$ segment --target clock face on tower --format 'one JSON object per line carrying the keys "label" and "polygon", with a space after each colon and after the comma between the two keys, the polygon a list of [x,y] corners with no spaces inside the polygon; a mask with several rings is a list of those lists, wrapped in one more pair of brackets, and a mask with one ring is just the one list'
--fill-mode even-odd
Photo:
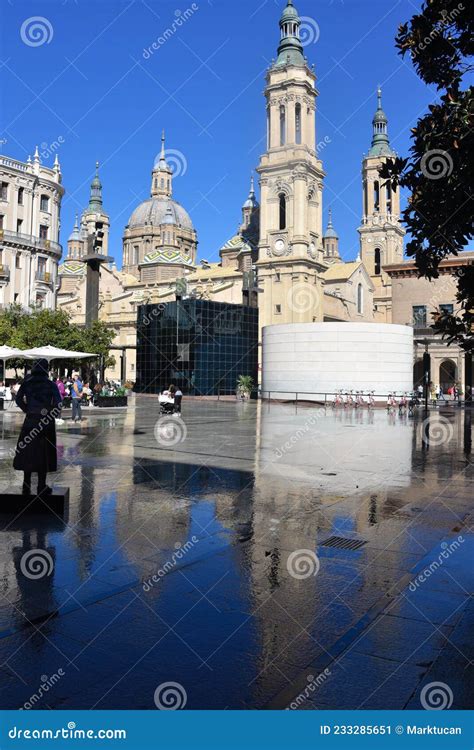
{"label": "clock face on tower", "polygon": [[315,259],[317,256],[317,251],[316,246],[314,242],[311,242],[309,248],[309,254],[311,258]]}
{"label": "clock face on tower", "polygon": [[273,252],[275,256],[281,256],[285,253],[286,247],[284,240],[280,238],[279,238],[275,241],[274,245],[274,249]]}

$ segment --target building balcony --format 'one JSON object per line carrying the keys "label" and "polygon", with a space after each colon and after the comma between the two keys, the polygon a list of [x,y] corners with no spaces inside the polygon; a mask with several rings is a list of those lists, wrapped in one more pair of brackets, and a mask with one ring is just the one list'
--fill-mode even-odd
{"label": "building balcony", "polygon": [[36,281],[44,283],[44,284],[48,285],[52,284],[52,276],[50,272],[42,271],[37,271],[35,275]]}
{"label": "building balcony", "polygon": [[0,240],[16,247],[28,247],[32,249],[47,251],[52,252],[60,258],[62,254],[62,246],[58,243],[51,240],[4,229],[0,229]]}
{"label": "building balcony", "polygon": [[8,280],[10,276],[10,272],[9,267],[3,264],[0,264],[0,281],[3,280]]}

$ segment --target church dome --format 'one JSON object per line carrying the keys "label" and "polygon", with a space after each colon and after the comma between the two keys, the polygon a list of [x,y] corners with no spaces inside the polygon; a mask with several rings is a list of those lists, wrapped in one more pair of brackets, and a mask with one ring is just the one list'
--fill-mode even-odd
{"label": "church dome", "polygon": [[300,21],[297,9],[293,5],[291,0],[289,0],[287,5],[283,11],[281,16],[280,23],[285,23],[291,21]]}
{"label": "church dome", "polygon": [[153,197],[144,201],[135,209],[130,217],[128,224],[129,229],[150,225],[158,227],[163,224],[171,224],[191,231],[194,229],[191,218],[184,208],[177,202],[169,198],[163,197]]}

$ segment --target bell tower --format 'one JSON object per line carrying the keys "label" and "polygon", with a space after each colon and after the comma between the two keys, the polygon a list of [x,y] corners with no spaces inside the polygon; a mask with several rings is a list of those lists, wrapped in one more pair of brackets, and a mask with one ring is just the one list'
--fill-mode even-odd
{"label": "bell tower", "polygon": [[377,108],[373,120],[373,131],[371,147],[362,164],[363,210],[362,223],[358,230],[360,235],[360,256],[374,284],[374,305],[383,316],[384,322],[391,322],[391,279],[384,269],[385,265],[402,262],[404,250],[403,240],[405,232],[400,223],[400,198],[399,189],[393,189],[379,174],[379,169],[388,158],[393,158],[397,155],[390,145],[388,133],[388,121],[382,106],[382,94],[380,86],[377,91]]}
{"label": "bell tower", "polygon": [[300,35],[300,19],[292,0],[288,0],[280,20],[280,41],[277,58],[267,72],[265,95],[267,104],[267,150],[262,156],[257,170],[261,187],[258,280],[263,291],[259,296],[260,326],[274,323],[310,322],[323,320],[321,274],[326,268],[323,257],[322,228],[322,191],[324,172],[316,151],[315,115],[316,101],[315,75],[304,56]]}
{"label": "bell tower", "polygon": [[[102,223],[103,238],[102,251],[104,255],[108,255],[108,247],[110,223],[109,215],[104,211],[102,195],[102,185],[99,175],[99,163],[96,161],[96,170],[95,175],[91,183],[89,203],[82,215],[81,224],[85,237],[95,233],[97,223]],[[87,241],[85,245],[84,253],[87,254]]]}

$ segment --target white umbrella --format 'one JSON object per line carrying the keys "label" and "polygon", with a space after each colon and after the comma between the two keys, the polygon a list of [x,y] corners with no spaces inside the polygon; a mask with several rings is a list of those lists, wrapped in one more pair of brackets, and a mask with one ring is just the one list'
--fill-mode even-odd
{"label": "white umbrella", "polygon": [[73,351],[62,349],[50,345],[26,350],[19,356],[25,356],[32,359],[38,359],[42,358],[48,360],[48,364],[51,360],[62,359],[78,359],[90,357],[98,357],[97,353],[92,353]]}
{"label": "white umbrella", "polygon": [[23,350],[12,347],[3,344],[0,348],[0,359],[3,363],[3,378],[5,378],[6,372],[6,362],[8,359],[19,358],[31,359],[31,357],[25,352]]}

